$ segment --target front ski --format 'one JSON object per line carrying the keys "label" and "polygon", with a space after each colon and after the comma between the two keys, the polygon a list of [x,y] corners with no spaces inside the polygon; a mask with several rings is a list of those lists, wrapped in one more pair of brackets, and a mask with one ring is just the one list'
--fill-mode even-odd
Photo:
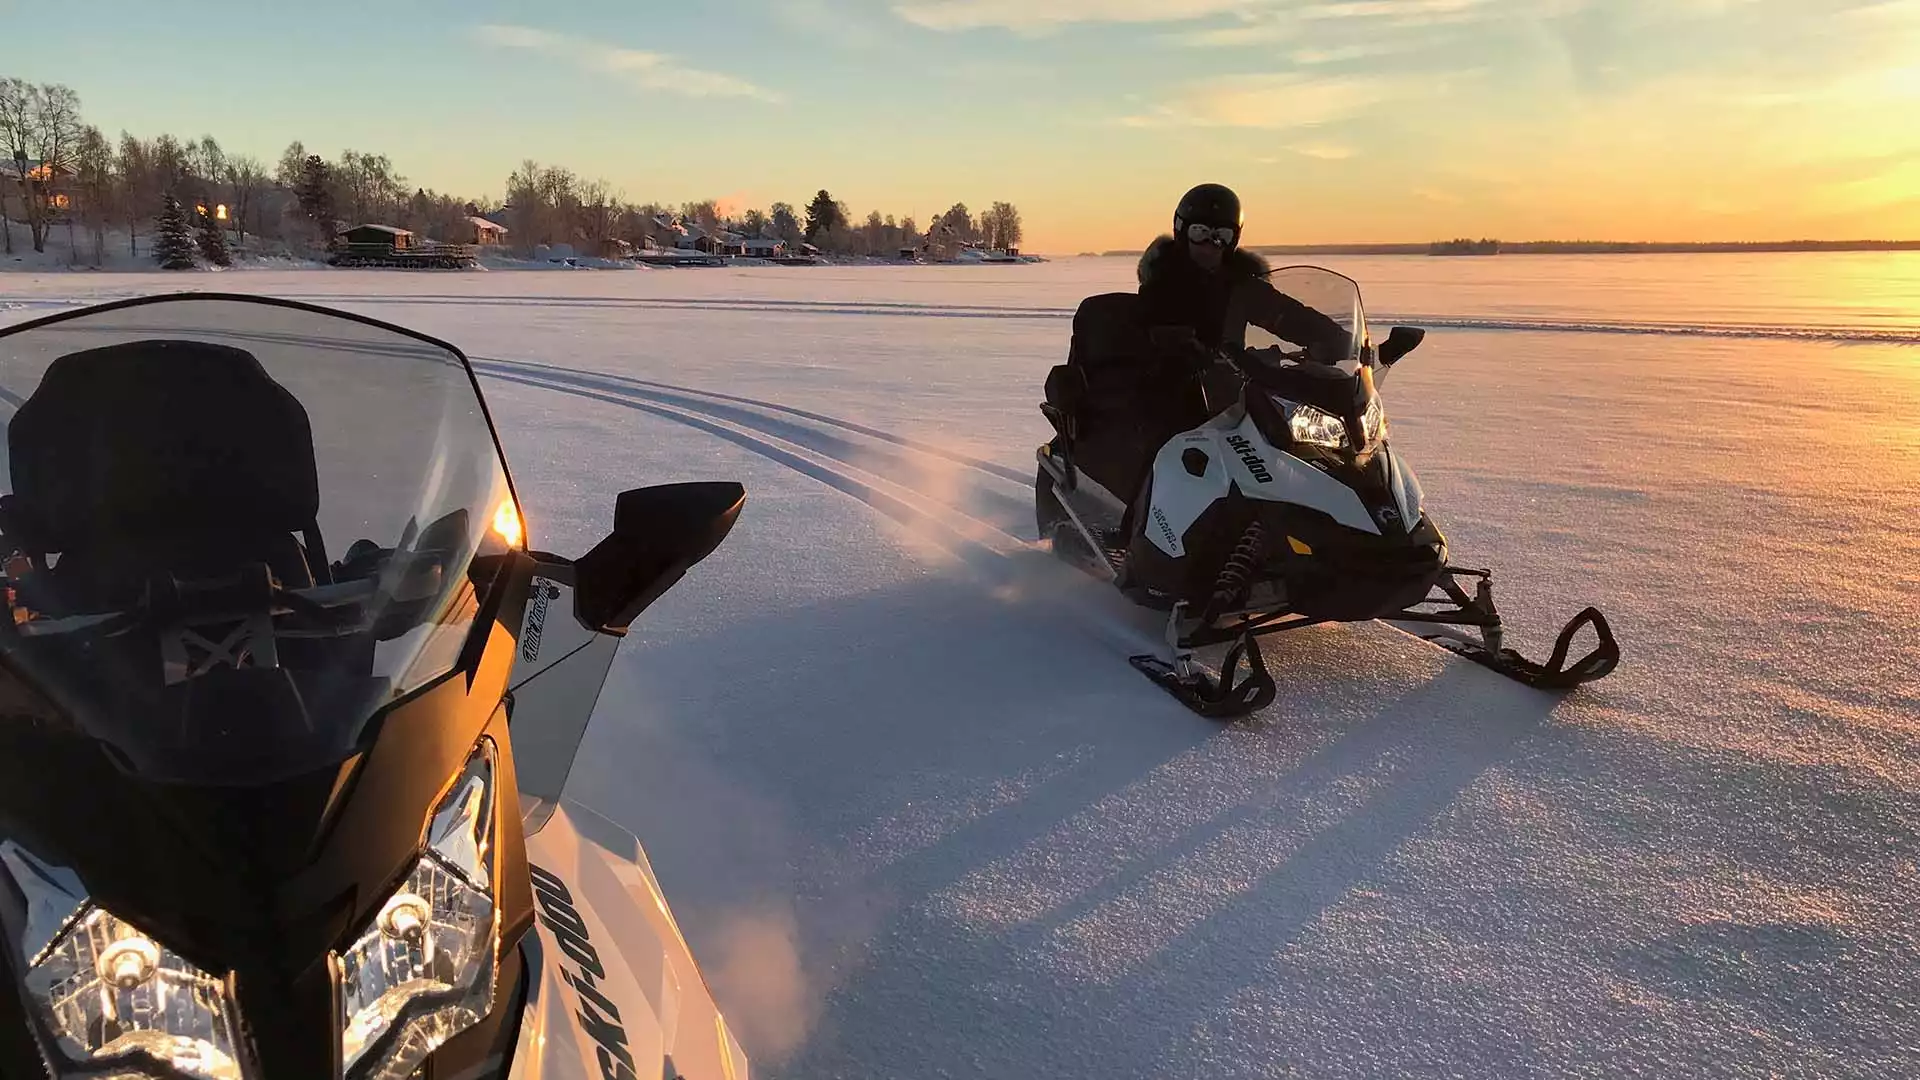
{"label": "front ski", "polygon": [[[1178,632],[1187,605],[1177,602],[1168,619],[1167,640],[1172,660],[1149,654],[1130,656],[1130,663],[1195,713],[1214,720],[1236,720],[1272,705],[1277,695],[1277,687],[1267,668],[1256,636],[1249,631],[1236,638],[1223,659],[1218,680],[1209,674],[1194,660],[1193,643]],[[1247,670],[1244,677],[1238,675],[1243,661]]]}
{"label": "front ski", "polygon": [[[1429,642],[1529,686],[1548,691],[1564,691],[1604,677],[1616,669],[1622,654],[1605,616],[1594,606],[1583,610],[1565,625],[1546,664],[1534,662],[1503,644],[1504,628],[1494,600],[1490,571],[1448,567],[1448,577],[1439,585],[1455,610],[1442,612],[1403,611],[1382,621],[1421,623],[1423,628],[1411,632]],[[1571,664],[1566,661],[1576,634],[1584,627],[1592,626],[1599,641],[1592,652]],[[1474,594],[1470,597],[1454,579],[1460,577],[1477,578]],[[1467,626],[1479,630],[1478,640],[1459,629]]]}
{"label": "front ski", "polygon": [[[1438,629],[1421,630],[1417,635],[1430,642],[1524,684],[1543,690],[1566,690],[1605,677],[1616,668],[1621,658],[1618,645],[1604,616],[1596,608],[1588,607],[1569,622],[1558,637],[1553,651],[1545,664],[1529,660],[1511,648],[1493,647],[1460,634]],[[1598,638],[1597,647],[1585,657],[1571,664],[1566,662],[1574,635],[1585,625],[1592,625]]]}

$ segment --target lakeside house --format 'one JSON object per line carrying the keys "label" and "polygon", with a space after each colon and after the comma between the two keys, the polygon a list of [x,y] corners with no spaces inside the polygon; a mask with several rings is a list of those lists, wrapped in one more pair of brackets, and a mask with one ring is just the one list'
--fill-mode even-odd
{"label": "lakeside house", "polygon": [[376,249],[382,254],[408,250],[413,247],[416,234],[407,229],[381,224],[363,224],[345,230],[339,234],[340,241],[346,250],[366,249],[370,253]]}
{"label": "lakeside house", "polygon": [[710,232],[702,225],[666,215],[655,216],[654,223],[665,236],[675,250],[697,252],[708,255],[763,258],[775,258],[786,252],[786,244],[782,240],[761,235],[749,236],[723,229]]}
{"label": "lakeside house", "polygon": [[414,268],[466,268],[477,264],[475,245],[463,243],[442,243],[428,240],[407,229],[378,223],[366,223],[342,228],[336,232],[335,252],[328,262],[338,266],[368,266]]}
{"label": "lakeside house", "polygon": [[480,247],[503,246],[510,231],[508,227],[483,216],[474,215],[466,218],[460,235],[456,238],[459,242],[470,243]]}
{"label": "lakeside house", "polygon": [[5,210],[10,220],[25,220],[26,204],[22,193],[29,183],[43,213],[61,220],[79,206],[79,193],[76,176],[72,170],[35,159],[9,159],[0,159],[0,210]]}

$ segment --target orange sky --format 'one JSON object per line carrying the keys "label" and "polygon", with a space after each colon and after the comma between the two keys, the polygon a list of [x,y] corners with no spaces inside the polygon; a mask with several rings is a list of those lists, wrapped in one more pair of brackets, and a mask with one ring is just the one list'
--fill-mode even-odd
{"label": "orange sky", "polygon": [[[397,9],[348,0],[330,18],[218,0],[223,83],[246,93],[212,93],[205,68],[151,64],[155,50],[201,48],[204,31],[133,0],[99,0],[102,5],[57,5],[36,16],[35,49],[7,57],[0,73],[76,86],[88,120],[110,132],[216,134],[228,148],[273,160],[292,138],[330,157],[347,148],[386,152],[412,184],[498,198],[506,175],[526,157],[605,179],[636,202],[726,197],[744,204],[803,203],[822,186],[854,208],[926,219],[960,200],[977,210],[1004,198],[1024,211],[1027,249],[1052,253],[1137,247],[1166,225],[1180,191],[1209,179],[1235,185],[1249,206],[1248,243],[1421,242],[1437,238],[1730,240],[1920,238],[1920,0],[756,0],[646,5],[594,0],[533,12],[496,0],[431,0]],[[360,47],[358,28],[375,13],[396,39],[413,42],[404,71]]]}

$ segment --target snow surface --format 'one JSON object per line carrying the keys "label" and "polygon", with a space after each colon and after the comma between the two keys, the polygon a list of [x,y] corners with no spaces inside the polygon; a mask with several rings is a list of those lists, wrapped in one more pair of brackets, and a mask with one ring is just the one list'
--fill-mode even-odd
{"label": "snow surface", "polygon": [[1384,385],[1396,446],[1414,462],[1459,563],[1494,567],[1513,643],[1538,656],[1564,619],[1589,602],[1607,610],[1627,655],[1614,677],[1560,700],[1524,689],[1383,626],[1315,628],[1269,648],[1280,699],[1262,716],[1228,727],[1192,717],[1125,664],[1160,628],[1030,547],[1032,450],[1049,432],[1035,405],[1080,295],[1130,284],[1127,259],[1064,260],[1042,266],[697,270],[628,274],[9,275],[0,282],[0,320],[14,321],[83,300],[186,287],[269,292],[331,302],[448,338],[476,357],[538,545],[577,554],[607,529],[618,489],[683,479],[740,478],[750,501],[731,539],[645,616],[623,649],[572,781],[578,796],[639,831],[707,977],[764,1077],[1900,1076],[1920,1072],[1920,870],[1920,538],[1911,524],[1920,489],[1920,256],[1809,255],[1326,260],[1361,280],[1375,313],[1447,316]]}

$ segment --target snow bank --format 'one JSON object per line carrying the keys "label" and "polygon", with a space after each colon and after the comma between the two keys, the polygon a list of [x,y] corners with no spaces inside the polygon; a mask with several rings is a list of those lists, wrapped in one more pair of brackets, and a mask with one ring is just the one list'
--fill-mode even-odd
{"label": "snow bank", "polygon": [[[27,228],[20,222],[11,223],[14,251],[9,254],[0,249],[0,272],[43,274],[73,272],[151,272],[159,270],[153,256],[153,234],[144,230],[137,239],[137,254],[130,252],[129,235],[125,228],[106,230],[102,243],[96,244],[92,232],[77,225],[70,231],[62,224],[49,230],[45,251],[33,251]],[[323,261],[293,252],[285,243],[249,236],[243,248],[236,232],[228,231],[228,242],[234,256],[231,268],[201,267],[206,270],[306,270],[326,268]]]}

